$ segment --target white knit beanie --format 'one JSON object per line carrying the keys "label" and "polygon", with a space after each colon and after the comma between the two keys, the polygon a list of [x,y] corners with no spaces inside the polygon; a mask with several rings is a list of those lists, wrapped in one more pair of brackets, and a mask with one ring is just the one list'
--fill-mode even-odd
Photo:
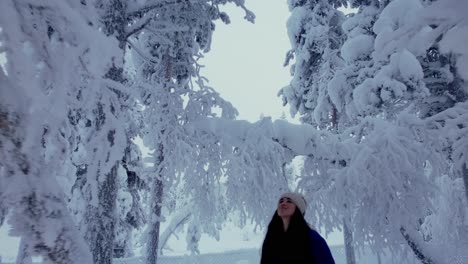
{"label": "white knit beanie", "polygon": [[305,215],[307,204],[305,199],[303,195],[298,193],[292,192],[285,192],[287,193],[283,193],[280,197],[280,199],[283,198],[290,198],[303,215]]}

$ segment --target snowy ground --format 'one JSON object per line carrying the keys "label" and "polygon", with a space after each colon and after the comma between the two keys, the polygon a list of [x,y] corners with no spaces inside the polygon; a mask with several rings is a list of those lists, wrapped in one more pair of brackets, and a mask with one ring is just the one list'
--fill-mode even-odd
{"label": "snowy ground", "polygon": [[[241,229],[233,225],[227,225],[221,232],[219,241],[206,235],[202,235],[199,246],[200,253],[205,254],[222,253],[239,250],[260,248],[264,235],[262,231],[253,232],[253,227],[249,227]],[[0,230],[0,255],[3,259],[4,262],[14,262],[16,257],[19,243],[19,238],[8,236],[8,225],[4,225]],[[164,255],[169,256],[181,256],[191,254],[186,250],[185,235],[180,233],[178,237],[173,237],[168,241],[168,245],[164,251]],[[337,233],[332,235],[326,239],[330,245],[342,244],[341,234]],[[139,255],[140,253],[137,247],[135,254]],[[162,227],[164,228],[164,223]]]}
{"label": "snowy ground", "polygon": [[[178,236],[172,236],[163,251],[164,256],[161,260],[161,263],[195,263],[196,259],[223,259],[223,262],[213,262],[214,263],[238,263],[228,261],[233,255],[240,254],[242,258],[249,260],[249,262],[238,262],[241,264],[258,263],[259,249],[261,246],[264,236],[263,230],[259,229],[256,232],[253,225],[248,225],[243,228],[239,228],[232,222],[227,222],[224,227],[220,232],[220,239],[217,240],[207,235],[202,235],[199,244],[200,255],[195,258],[190,258],[186,257],[191,254],[187,249],[185,231],[179,232]],[[0,229],[0,257],[2,260],[1,264],[15,262],[19,244],[19,239],[9,235],[10,225],[4,224]],[[337,250],[343,242],[343,235],[339,232],[333,232],[326,237],[327,243],[332,247],[337,245]],[[134,247],[135,255],[142,255],[137,242]],[[115,262],[118,263],[139,263],[137,259],[133,259],[129,262]],[[161,226],[162,230],[166,228],[167,222],[163,222]],[[338,249],[335,258],[339,258],[340,254]],[[212,262],[207,262],[199,262],[197,263],[209,264]],[[186,260],[190,262],[180,262]]]}
{"label": "snowy ground", "polygon": [[[160,257],[159,264],[259,264],[260,251],[259,247],[263,238],[263,234],[253,232],[248,229],[241,229],[234,227],[228,227],[222,231],[220,241],[204,236],[200,242],[200,255],[192,256],[186,251],[182,235],[179,240],[173,239],[170,244],[170,250],[165,250],[165,256]],[[0,230],[0,255],[2,260],[1,264],[14,264],[19,241],[17,238],[8,236],[8,232],[7,227],[3,226]],[[343,245],[333,245],[331,241],[339,241],[339,237],[331,238],[328,239],[336,264],[345,264],[345,255]],[[357,263],[364,264],[372,264],[379,263],[377,256],[369,251],[365,251],[358,259]],[[126,259],[118,259],[113,263],[120,264],[144,264],[143,259],[139,257]],[[385,264],[396,263],[390,256],[381,256],[381,263]],[[409,261],[404,263],[409,264],[414,262]]]}
{"label": "snowy ground", "polygon": [[[248,226],[241,229],[229,222],[221,232],[219,241],[206,235],[202,235],[199,246],[200,254],[191,256],[186,248],[185,237],[183,233],[176,237],[172,237],[168,242],[168,245],[163,252],[165,256],[161,256],[158,264],[259,264],[260,249],[264,235],[262,230],[254,231],[253,226]],[[19,238],[8,236],[9,226],[5,224],[0,230],[0,264],[6,264],[15,263],[19,242]],[[336,264],[346,264],[345,257],[342,234],[338,232],[329,235],[326,239],[332,251]],[[377,256],[368,250],[359,255],[357,263],[364,264],[372,264],[379,263]],[[116,259],[115,264],[144,264],[143,258],[139,257],[125,259]],[[381,256],[381,264],[388,264],[396,262],[389,256]],[[136,248],[134,253],[141,256],[141,252]],[[40,259],[35,259],[35,263],[39,263]],[[409,264],[414,262],[408,261],[403,264]]]}
{"label": "snowy ground", "polygon": [[[258,264],[260,251],[257,247],[254,249],[246,249],[236,250],[214,253],[210,253],[192,256],[163,256],[159,259],[158,264],[220,264],[218,263],[227,264]],[[357,258],[357,263],[364,264],[373,264],[378,263],[385,264],[398,263],[389,256],[381,256],[380,262],[375,254],[368,251]],[[346,264],[345,255],[343,246],[332,246],[331,248],[336,264]],[[144,264],[144,259],[139,257],[134,258],[122,259],[117,259],[113,262],[116,264]],[[417,263],[413,261],[405,261],[404,264]],[[14,264],[13,260],[8,262],[2,262],[5,264]]]}

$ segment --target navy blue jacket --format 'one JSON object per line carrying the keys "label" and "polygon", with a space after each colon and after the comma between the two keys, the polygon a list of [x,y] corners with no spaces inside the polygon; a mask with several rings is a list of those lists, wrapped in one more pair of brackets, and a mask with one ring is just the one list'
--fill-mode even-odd
{"label": "navy blue jacket", "polygon": [[333,258],[330,250],[326,242],[315,230],[311,229],[309,234],[310,240],[311,253],[315,262],[313,263],[318,264],[335,264],[335,262]]}
{"label": "navy blue jacket", "polygon": [[281,245],[270,247],[264,252],[262,252],[261,264],[335,264],[335,263],[330,250],[325,240],[315,230],[309,229],[308,245],[304,245],[307,252],[307,258],[303,255],[297,254],[299,245],[290,239],[294,239],[285,232],[281,234],[281,237],[275,238],[281,240]]}

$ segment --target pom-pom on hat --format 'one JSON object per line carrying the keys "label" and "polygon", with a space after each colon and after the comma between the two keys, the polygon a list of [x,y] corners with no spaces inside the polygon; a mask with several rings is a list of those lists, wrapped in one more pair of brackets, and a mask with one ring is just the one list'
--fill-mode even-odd
{"label": "pom-pom on hat", "polygon": [[307,204],[305,199],[303,195],[298,193],[292,192],[285,192],[287,193],[283,193],[280,197],[280,199],[283,198],[290,198],[292,201],[300,211],[303,214],[301,215],[305,215]]}

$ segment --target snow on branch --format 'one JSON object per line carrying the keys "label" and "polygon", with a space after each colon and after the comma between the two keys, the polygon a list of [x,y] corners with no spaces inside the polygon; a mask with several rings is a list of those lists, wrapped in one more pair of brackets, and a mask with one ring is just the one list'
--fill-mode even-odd
{"label": "snow on branch", "polygon": [[131,36],[140,31],[151,21],[151,16],[149,15],[145,15],[147,16],[142,16],[144,17],[140,19],[131,25],[126,27],[125,31],[126,33],[125,39],[127,39]]}
{"label": "snow on branch", "polygon": [[310,125],[306,124],[296,125],[283,120],[277,120],[273,121],[269,118],[265,118],[257,122],[253,123],[243,120],[229,120],[218,118],[205,118],[207,119],[197,121],[195,126],[199,129],[208,133],[214,134],[230,142],[234,145],[240,144],[247,139],[249,132],[254,131],[256,127],[263,126],[264,130],[257,130],[260,136],[269,138],[292,152],[296,156],[300,155],[309,156],[314,156],[318,153],[328,152],[327,150],[333,142],[337,142],[337,138],[333,135],[326,132],[319,131]]}
{"label": "snow on branch", "polygon": [[127,9],[127,13],[128,17],[132,17],[142,15],[146,13],[155,9],[161,8],[172,4],[177,4],[182,2],[181,0],[178,0],[174,1],[161,1],[154,3],[148,3],[144,5],[138,6],[139,5],[132,6]]}

